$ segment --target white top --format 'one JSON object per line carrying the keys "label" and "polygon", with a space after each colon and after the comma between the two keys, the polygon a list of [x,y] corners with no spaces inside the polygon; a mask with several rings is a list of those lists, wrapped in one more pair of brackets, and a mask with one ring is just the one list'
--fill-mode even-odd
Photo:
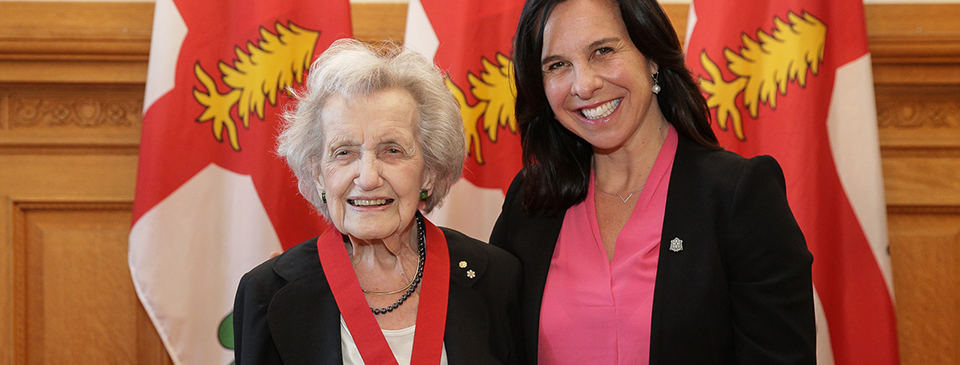
{"label": "white top", "polygon": [[[384,336],[399,365],[410,365],[411,361],[415,330],[416,325],[397,330],[382,330]],[[364,364],[355,342],[342,316],[340,317],[341,339],[341,345],[343,361],[345,365],[360,365]],[[445,344],[442,349],[440,365],[448,365]]]}

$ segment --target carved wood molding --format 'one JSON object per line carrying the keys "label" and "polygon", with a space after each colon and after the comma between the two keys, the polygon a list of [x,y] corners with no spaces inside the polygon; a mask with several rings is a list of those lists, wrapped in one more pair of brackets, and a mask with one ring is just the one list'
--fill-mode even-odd
{"label": "carved wood molding", "polygon": [[12,148],[37,148],[47,146],[88,148],[94,146],[102,149],[131,148],[135,154],[139,141],[142,119],[143,86],[132,85],[82,84],[55,84],[51,83],[35,84],[0,84],[0,153],[7,152]]}
{"label": "carved wood molding", "polygon": [[75,126],[85,128],[93,128],[109,126],[115,127],[132,128],[138,125],[141,119],[142,101],[138,98],[103,97],[99,98],[84,97],[72,98],[54,98],[42,96],[11,96],[9,101],[10,107],[10,119],[7,124],[9,129],[26,128]]}
{"label": "carved wood molding", "polygon": [[955,157],[960,154],[960,86],[955,85],[946,87],[934,85],[898,86],[876,85],[876,98],[880,139],[884,157],[917,157],[922,156]]}
{"label": "carved wood molding", "polygon": [[942,130],[955,129],[960,130],[960,86],[943,87],[933,86],[900,87],[878,86],[876,90],[876,96],[878,111],[878,121],[880,128],[901,129],[937,129]]}
{"label": "carved wood molding", "polygon": [[960,100],[906,99],[908,100],[890,100],[878,105],[878,120],[880,128],[916,129],[920,128],[943,129],[955,129],[960,128]]}

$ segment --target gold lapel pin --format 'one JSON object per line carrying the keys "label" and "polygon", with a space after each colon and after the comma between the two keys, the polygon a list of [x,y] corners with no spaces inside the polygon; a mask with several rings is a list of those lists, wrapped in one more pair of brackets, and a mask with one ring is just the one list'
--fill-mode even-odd
{"label": "gold lapel pin", "polygon": [[459,263],[459,267],[462,269],[467,267],[467,262],[465,261],[460,261]]}

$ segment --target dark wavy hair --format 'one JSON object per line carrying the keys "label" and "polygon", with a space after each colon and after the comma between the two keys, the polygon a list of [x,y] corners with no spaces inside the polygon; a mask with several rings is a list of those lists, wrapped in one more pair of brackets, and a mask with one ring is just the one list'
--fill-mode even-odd
{"label": "dark wavy hair", "polygon": [[[524,209],[531,214],[559,212],[583,201],[587,195],[593,150],[590,144],[557,122],[546,97],[541,70],[541,56],[545,23],[556,5],[567,0],[528,0],[523,8],[514,42],[514,67],[517,89],[516,116],[521,137],[523,165]],[[660,91],[657,96],[658,104],[666,120],[673,125],[679,134],[703,146],[717,150],[721,149],[710,125],[710,116],[706,101],[691,73],[684,63],[684,53],[676,32],[657,0],[607,0],[616,2],[631,40],[644,57],[658,65]],[[636,70],[644,74],[648,70]]]}

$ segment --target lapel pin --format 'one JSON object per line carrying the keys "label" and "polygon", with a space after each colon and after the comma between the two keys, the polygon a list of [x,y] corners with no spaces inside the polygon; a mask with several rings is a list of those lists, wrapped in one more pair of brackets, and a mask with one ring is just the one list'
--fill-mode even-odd
{"label": "lapel pin", "polygon": [[670,241],[669,251],[678,252],[683,250],[683,244],[682,246],[683,241],[677,237],[676,237]]}
{"label": "lapel pin", "polygon": [[467,262],[465,261],[460,261],[459,263],[459,267],[462,269],[467,267]]}
{"label": "lapel pin", "polygon": [[467,277],[471,279],[475,278],[476,275],[474,271],[472,270],[468,270],[466,273]]}

